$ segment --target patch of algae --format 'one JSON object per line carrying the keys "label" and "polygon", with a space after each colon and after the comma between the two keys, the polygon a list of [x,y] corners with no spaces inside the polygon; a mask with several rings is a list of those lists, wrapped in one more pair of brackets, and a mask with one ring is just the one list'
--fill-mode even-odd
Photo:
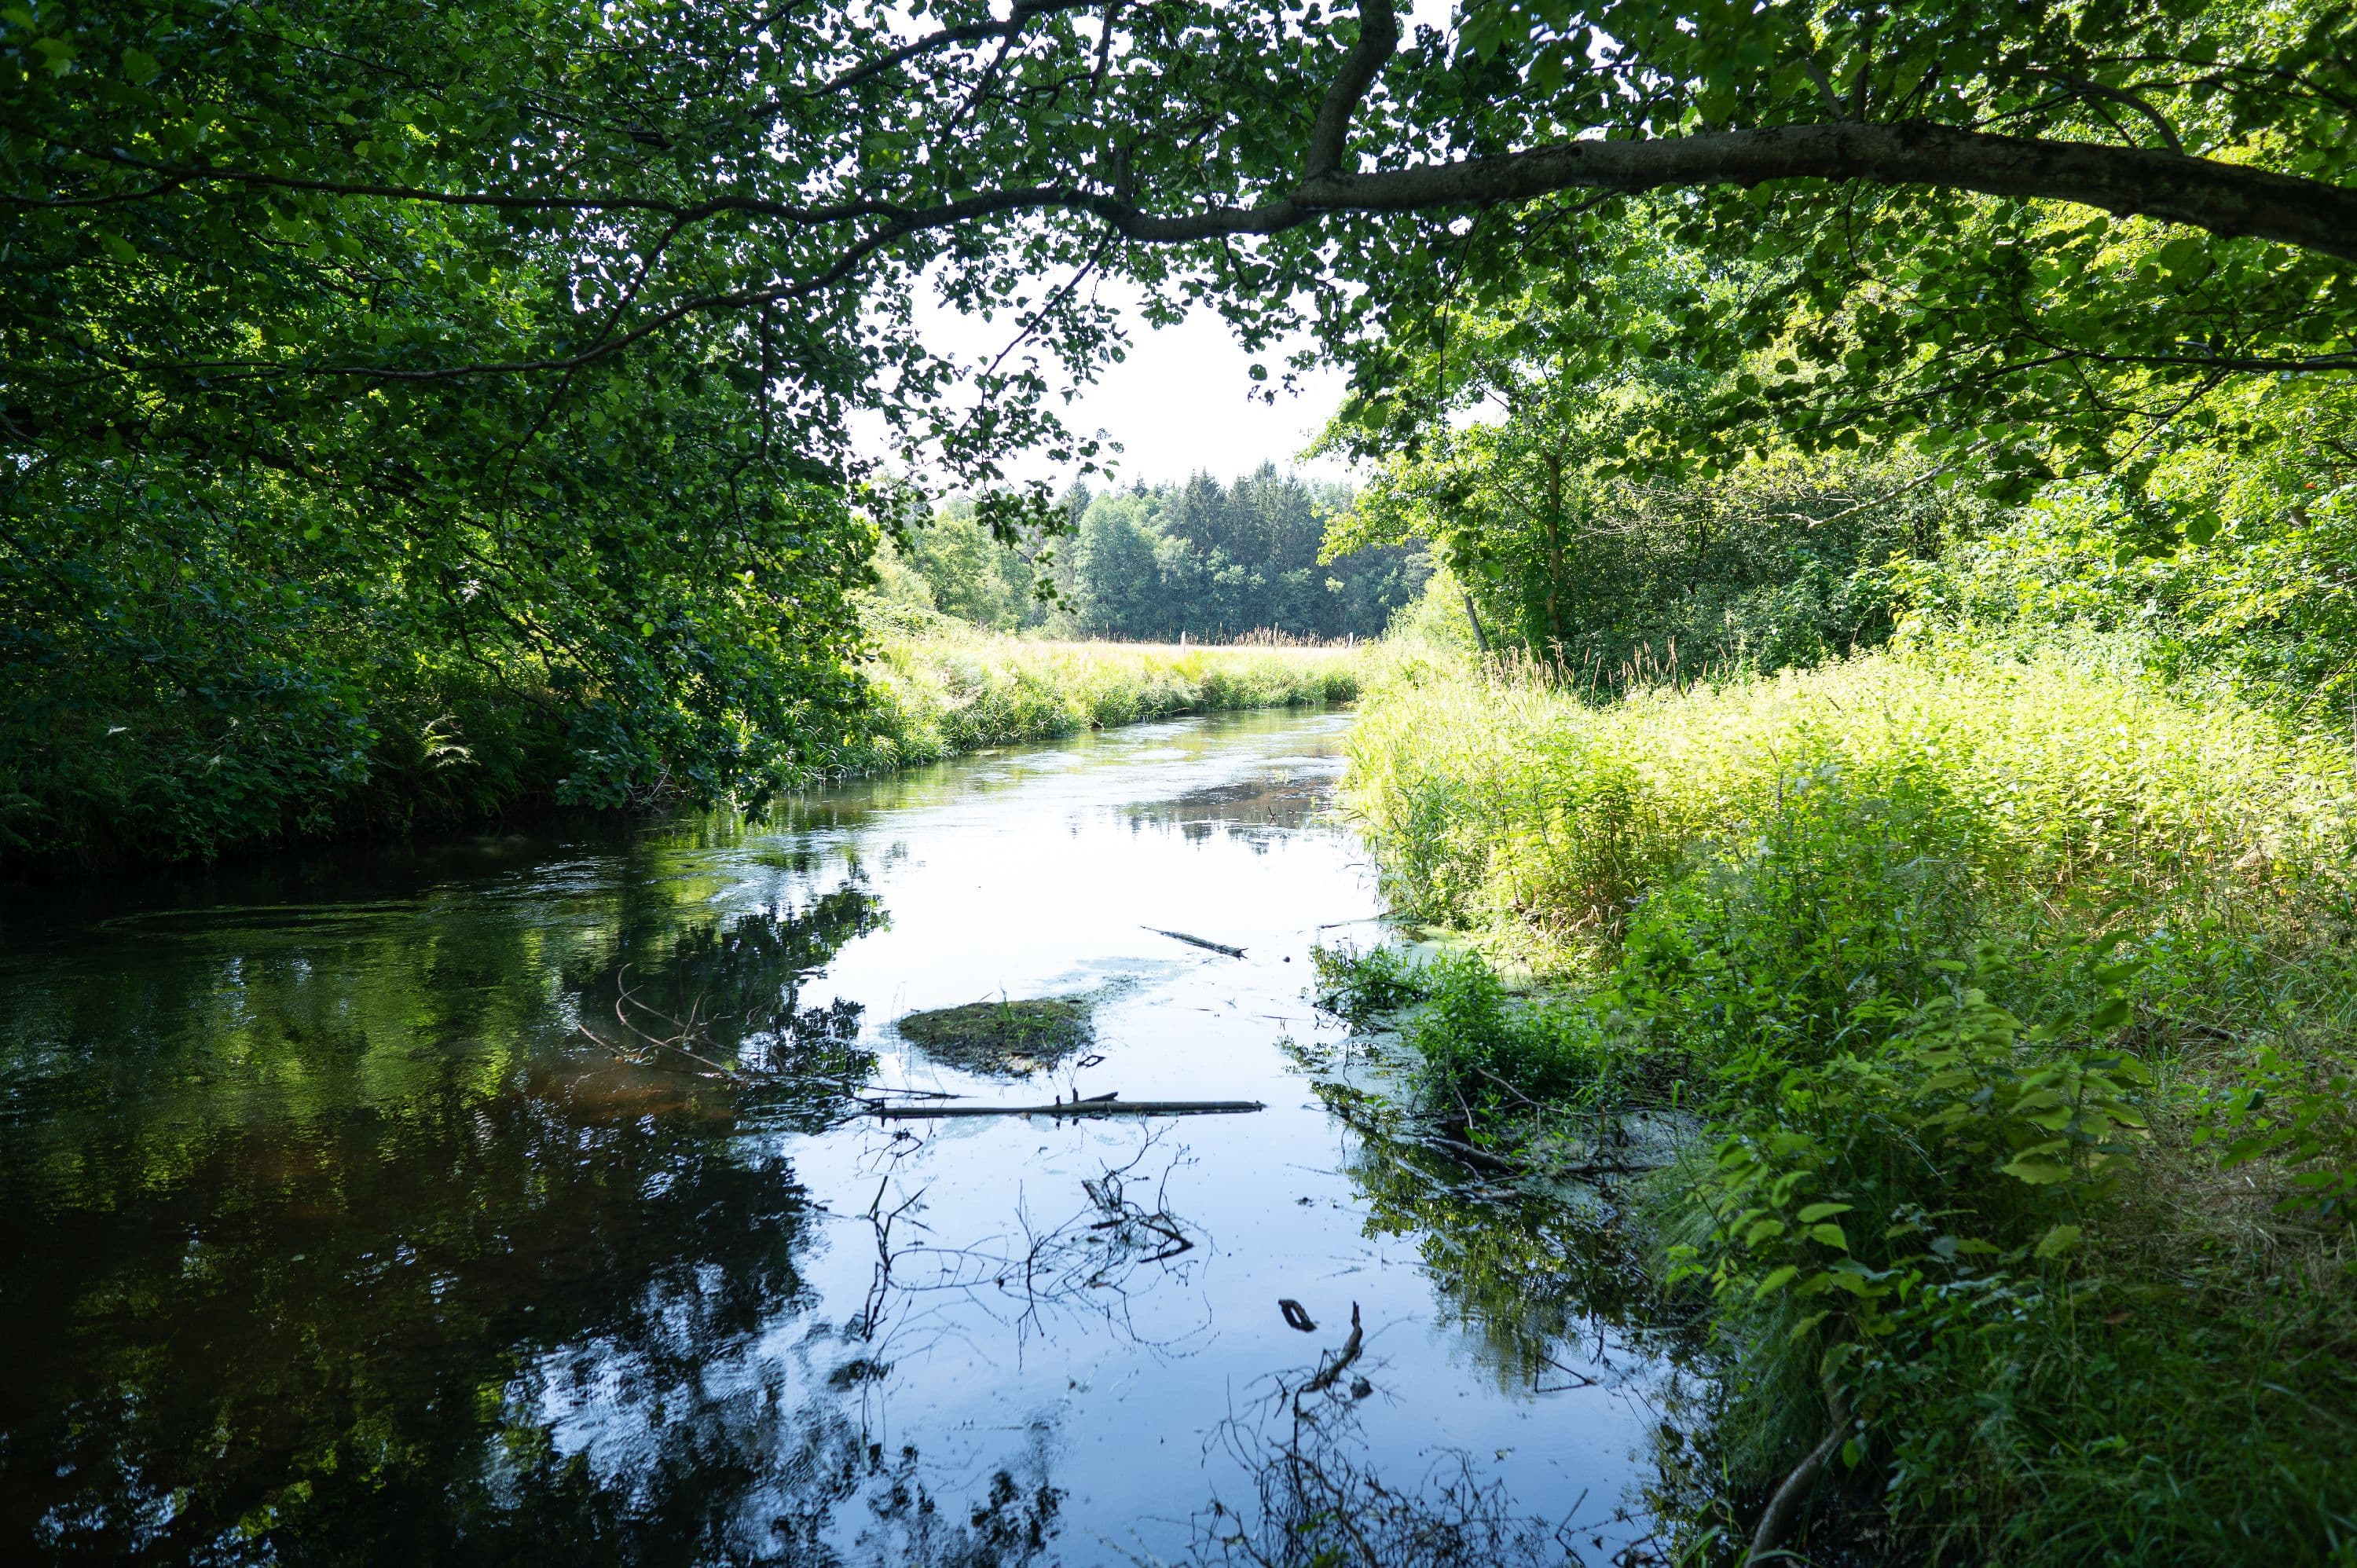
{"label": "patch of algae", "polygon": [[995,1000],[907,1015],[898,1021],[899,1033],[930,1058],[947,1066],[975,1072],[1019,1077],[1056,1065],[1093,1039],[1090,1003],[1080,998],[1048,998],[1018,1001]]}

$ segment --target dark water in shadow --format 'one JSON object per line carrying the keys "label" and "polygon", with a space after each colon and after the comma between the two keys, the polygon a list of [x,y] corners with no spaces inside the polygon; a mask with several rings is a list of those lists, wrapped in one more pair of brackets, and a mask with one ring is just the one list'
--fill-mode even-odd
{"label": "dark water in shadow", "polygon": [[[1605,1562],[1637,1541],[1663,1367],[1620,1294],[1609,1236],[1586,1210],[1471,1191],[1461,1174],[1365,1140],[1327,1112],[1306,1069],[1339,1038],[1305,1002],[1312,940],[1378,913],[1356,842],[1328,819],[1344,715],[1191,720],[977,759],[824,794],[763,831],[706,822],[609,836],[512,836],[309,858],[181,885],[16,897],[0,928],[0,1558],[47,1562],[1088,1563],[1307,1555],[1318,1509],[1449,1516],[1474,1553]],[[895,1017],[999,995],[1092,997],[1097,1040],[1055,1074],[1015,1084],[940,1068],[897,1036]],[[1262,1113],[1139,1122],[1002,1119],[888,1124],[846,1113],[845,1087],[875,1083],[1019,1104],[1063,1094],[1264,1100]],[[647,1050],[615,1021],[625,1017],[696,1020],[695,1061]],[[1327,1390],[1297,1392],[1343,1346],[1355,1304],[1364,1350]],[[1241,961],[1170,941],[1151,925],[1244,947]]]}

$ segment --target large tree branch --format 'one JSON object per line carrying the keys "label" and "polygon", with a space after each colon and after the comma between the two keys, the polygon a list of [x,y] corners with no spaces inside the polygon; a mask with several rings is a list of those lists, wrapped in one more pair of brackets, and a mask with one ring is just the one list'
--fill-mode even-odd
{"label": "large tree branch", "polygon": [[1753,186],[1777,180],[1805,179],[1930,186],[2016,199],[2055,200],[2194,226],[2221,235],[2247,235],[2357,262],[2357,189],[2171,152],[2087,143],[2002,136],[1919,123],[1808,124],[1646,140],[1575,140],[1502,156],[1361,175],[1337,174],[1305,181],[1286,206],[1311,211],[1397,211],[1530,199],[1573,188],[1633,193],[1668,187]]}
{"label": "large tree branch", "polygon": [[[1334,172],[1304,179],[1291,194],[1249,207],[1214,206],[1160,215],[1104,191],[1060,185],[1021,187],[927,206],[868,199],[811,206],[733,197],[692,203],[626,195],[565,197],[414,190],[222,169],[144,169],[183,183],[217,181],[498,209],[658,212],[685,222],[736,210],[802,230],[877,220],[815,274],[794,283],[716,291],[681,301],[576,353],[544,359],[432,367],[177,366],[405,381],[566,370],[613,352],[692,316],[808,297],[841,282],[870,257],[904,239],[990,219],[1058,210],[1096,217],[1125,240],[1153,244],[1278,233],[1329,214],[1393,212],[1523,202],[1571,188],[1627,195],[1666,187],[1749,186],[1792,178],[1931,186],[2010,198],[2056,200],[2246,235],[2357,262],[2357,191],[2314,180],[2151,149],[2002,136],[1926,124],[1876,124],[1846,122],[1637,141],[1575,140],[1513,154],[1362,174]],[[1344,96],[1343,85],[1381,67],[1373,50],[1358,51],[1320,113],[1319,146],[1336,146],[1363,87]],[[2324,356],[2303,368],[2341,369],[2338,356]]]}
{"label": "large tree branch", "polygon": [[[2013,137],[1925,123],[1868,124],[1840,122],[1637,140],[1569,140],[1515,153],[1360,174],[1334,171],[1306,178],[1289,194],[1249,207],[1214,206],[1160,215],[1105,193],[1068,187],[1027,187],[928,207],[866,198],[811,206],[736,196],[689,202],[621,192],[581,194],[442,190],[270,174],[251,169],[159,166],[116,152],[90,155],[181,185],[221,183],[514,211],[643,212],[692,220],[733,211],[804,228],[879,218],[904,234],[1015,209],[1090,210],[1131,240],[1155,244],[1286,231],[1323,213],[1407,211],[1527,200],[1571,188],[1616,193],[1802,179],[1929,186],[2017,199],[2056,200],[2194,226],[2221,235],[2246,235],[2357,262],[2357,189],[2178,153],[2093,143]],[[1357,94],[1343,103],[1340,81],[1320,113],[1319,135],[1340,136]]]}

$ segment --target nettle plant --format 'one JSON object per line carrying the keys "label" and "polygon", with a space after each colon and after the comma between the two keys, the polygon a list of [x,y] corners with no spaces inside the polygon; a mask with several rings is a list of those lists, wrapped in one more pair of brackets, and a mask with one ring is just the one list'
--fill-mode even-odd
{"label": "nettle plant", "polygon": [[1973,966],[1942,960],[1953,988],[1916,1007],[1890,998],[1863,1002],[1851,1017],[1862,1036],[1883,1038],[1794,1070],[1736,1118],[1696,1187],[1712,1221],[1701,1243],[1674,1249],[1674,1279],[1706,1279],[1721,1302],[1789,1313],[1788,1342],[1823,1341],[1824,1371],[1870,1368],[1876,1346],[1905,1335],[1922,1309],[1944,1313],[1947,1288],[1975,1275],[2030,1274],[2072,1251],[2147,1122],[2137,1100],[2154,1082],[2147,1066],[2115,1042],[2131,1012],[2124,988],[2142,961],[2106,962],[2098,951],[2086,963],[2097,1002],[2079,1015],[2030,1028],[1964,979]]}

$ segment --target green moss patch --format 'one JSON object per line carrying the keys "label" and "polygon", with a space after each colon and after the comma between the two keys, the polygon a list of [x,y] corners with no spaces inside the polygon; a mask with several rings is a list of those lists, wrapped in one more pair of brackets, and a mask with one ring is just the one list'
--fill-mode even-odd
{"label": "green moss patch", "polygon": [[1093,1038],[1090,1004],[1071,997],[1017,1001],[989,1001],[907,1015],[898,1022],[899,1033],[933,1060],[964,1070],[1018,1077],[1055,1066]]}

